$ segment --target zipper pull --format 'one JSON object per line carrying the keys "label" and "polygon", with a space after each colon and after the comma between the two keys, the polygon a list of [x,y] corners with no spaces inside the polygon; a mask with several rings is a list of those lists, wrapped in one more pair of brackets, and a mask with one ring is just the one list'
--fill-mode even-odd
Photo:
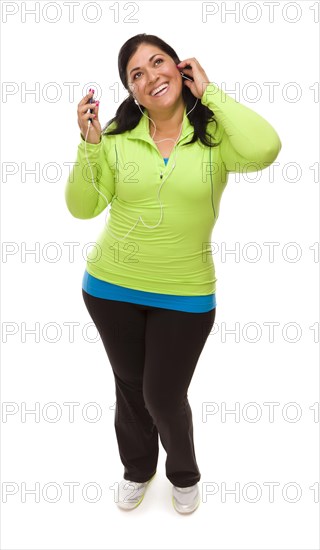
{"label": "zipper pull", "polygon": [[160,176],[161,180],[163,176],[163,172],[161,171]]}

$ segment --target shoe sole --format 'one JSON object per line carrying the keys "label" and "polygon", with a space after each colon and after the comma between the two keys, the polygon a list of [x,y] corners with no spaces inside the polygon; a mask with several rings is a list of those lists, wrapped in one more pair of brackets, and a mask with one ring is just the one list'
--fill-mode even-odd
{"label": "shoe sole", "polygon": [[148,480],[148,481],[144,492],[142,496],[138,502],[133,506],[128,508],[129,507],[123,507],[117,503],[118,507],[122,510],[126,511],[130,511],[138,507],[141,503],[144,498],[147,488],[148,487],[150,483],[153,479],[155,477],[156,473]]}
{"label": "shoe sole", "polygon": [[190,514],[197,510],[198,506],[199,507],[201,499],[199,498],[195,507],[193,510],[184,511],[180,510],[176,507],[175,502],[174,496],[172,496],[172,503],[175,510],[176,511],[181,514],[183,515],[188,514]]}

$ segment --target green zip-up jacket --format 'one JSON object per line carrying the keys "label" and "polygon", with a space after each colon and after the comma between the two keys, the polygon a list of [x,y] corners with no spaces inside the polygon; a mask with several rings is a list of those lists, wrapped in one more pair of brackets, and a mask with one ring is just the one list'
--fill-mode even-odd
{"label": "green zip-up jacket", "polygon": [[[106,222],[94,246],[87,256],[86,270],[96,278],[132,289],[158,293],[188,296],[208,295],[216,291],[215,267],[210,249],[212,231],[218,217],[221,197],[227,183],[229,172],[246,173],[265,169],[275,161],[281,148],[281,142],[275,129],[261,116],[251,109],[236,101],[213,83],[208,83],[200,101],[212,110],[216,120],[208,123],[207,130],[213,137],[212,142],[221,141],[220,145],[212,148],[204,146],[199,140],[190,145],[181,146],[192,138],[193,128],[187,116],[183,121],[182,133],[166,164],[149,132],[149,119],[143,115],[135,128],[118,135],[102,134],[100,144],[86,143],[87,153],[94,177],[95,185],[111,204]],[[80,219],[89,219],[98,216],[108,206],[104,197],[95,189],[85,153],[85,142],[80,133],[76,162],[68,179],[65,190],[65,198],[68,209],[73,216]],[[106,131],[116,128],[115,120]],[[162,204],[162,218],[158,196]]]}

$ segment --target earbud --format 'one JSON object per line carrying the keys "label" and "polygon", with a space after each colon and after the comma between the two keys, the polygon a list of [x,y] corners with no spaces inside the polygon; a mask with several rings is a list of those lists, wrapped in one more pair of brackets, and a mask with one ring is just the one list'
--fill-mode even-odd
{"label": "earbud", "polygon": [[188,77],[181,72],[179,73],[183,76],[182,77],[192,82],[194,82],[194,80]]}

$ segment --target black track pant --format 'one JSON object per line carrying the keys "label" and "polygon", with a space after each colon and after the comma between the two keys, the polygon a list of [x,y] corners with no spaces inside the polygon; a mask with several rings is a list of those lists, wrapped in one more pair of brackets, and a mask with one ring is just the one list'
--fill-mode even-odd
{"label": "black track pant", "polygon": [[167,454],[166,463],[166,475],[172,484],[181,487],[188,487],[198,482],[201,476],[196,460],[193,438],[192,412],[187,397],[187,391],[200,355],[214,323],[216,308],[204,313],[192,313],[94,297],[82,290],[83,298],[87,309],[99,333],[112,367],[115,381],[116,405],[114,422],[120,457],[124,467],[124,479],[139,482],[144,482],[150,479],[156,471],[158,458],[158,435]]}

